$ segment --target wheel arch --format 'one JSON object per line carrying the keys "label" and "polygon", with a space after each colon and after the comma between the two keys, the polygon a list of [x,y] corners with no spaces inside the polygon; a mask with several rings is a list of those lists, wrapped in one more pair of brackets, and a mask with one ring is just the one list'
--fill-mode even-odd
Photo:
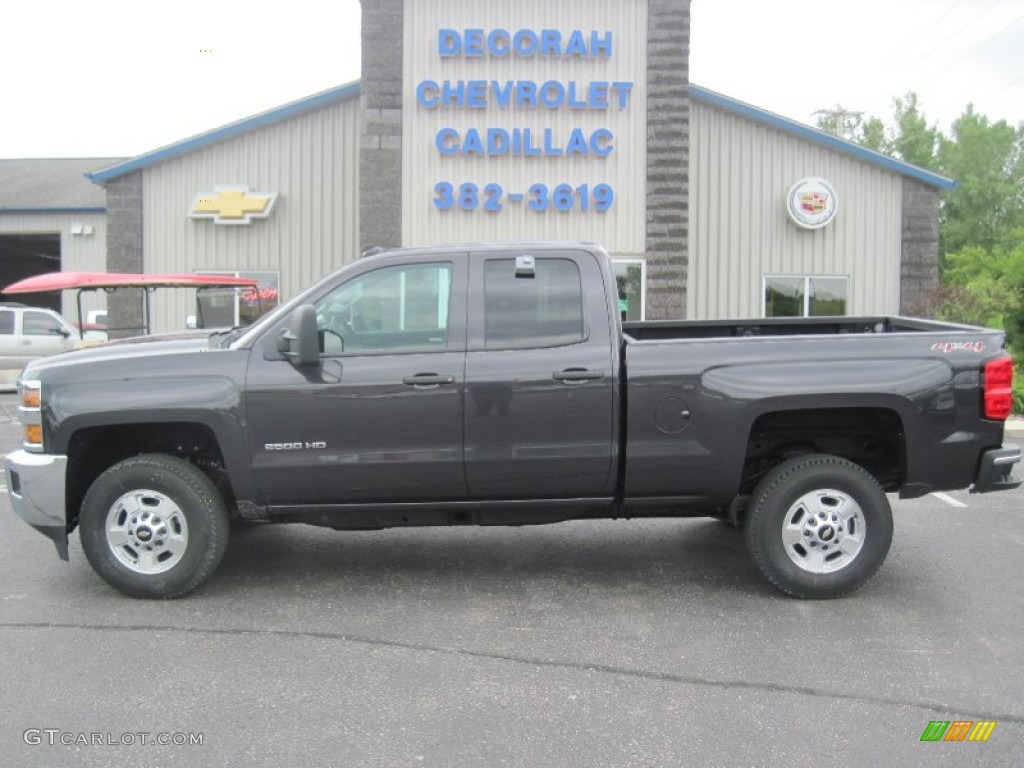
{"label": "wheel arch", "polygon": [[234,509],[237,499],[222,444],[213,428],[203,421],[148,421],[88,426],[75,430],[68,441],[68,462],[65,499],[65,513],[69,531],[75,527],[82,502],[92,482],[108,468],[127,458],[142,454],[162,454],[181,458],[196,466],[214,482],[228,508]]}
{"label": "wheel arch", "polygon": [[793,457],[806,454],[826,454],[841,457],[863,468],[887,491],[895,491],[905,482],[908,469],[905,418],[899,407],[891,404],[855,402],[818,405],[809,407],[786,403],[776,408],[762,410],[752,420],[747,436],[740,488],[741,495],[749,494],[763,477],[775,467]]}

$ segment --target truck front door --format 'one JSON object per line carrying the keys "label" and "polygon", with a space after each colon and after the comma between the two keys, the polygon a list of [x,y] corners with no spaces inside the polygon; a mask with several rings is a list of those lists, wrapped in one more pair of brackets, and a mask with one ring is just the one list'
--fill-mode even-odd
{"label": "truck front door", "polygon": [[464,253],[375,266],[371,259],[366,268],[314,299],[322,349],[318,366],[295,366],[276,350],[280,326],[258,342],[251,356],[245,396],[255,483],[261,498],[268,504],[336,504],[370,502],[465,500],[462,439],[467,262]]}

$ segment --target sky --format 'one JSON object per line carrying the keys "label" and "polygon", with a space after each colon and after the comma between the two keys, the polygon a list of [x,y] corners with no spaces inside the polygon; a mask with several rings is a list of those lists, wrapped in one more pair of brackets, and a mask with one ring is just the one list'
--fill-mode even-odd
{"label": "sky", "polygon": [[[53,157],[131,157],[359,78],[359,0],[308,0],[225,2],[178,0],[170,5],[118,0],[51,0],[45,3],[6,3],[3,11],[4,39],[0,47],[0,158]],[[926,115],[944,131],[969,103],[993,120],[1024,121],[1024,0],[692,0],[690,75],[692,83],[811,125],[818,110],[840,107],[890,119],[892,98],[915,90]]]}

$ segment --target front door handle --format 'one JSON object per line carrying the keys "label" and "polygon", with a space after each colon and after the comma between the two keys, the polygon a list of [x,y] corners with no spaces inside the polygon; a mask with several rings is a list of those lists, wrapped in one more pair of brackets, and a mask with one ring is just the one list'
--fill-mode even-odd
{"label": "front door handle", "polygon": [[604,378],[605,374],[603,371],[594,371],[580,368],[578,369],[566,369],[562,371],[557,371],[552,374],[553,379],[564,382],[579,382],[591,380],[599,380]]}
{"label": "front door handle", "polygon": [[454,383],[456,377],[449,375],[440,375],[432,373],[423,373],[412,376],[403,378],[403,384],[420,388],[435,388],[441,385],[445,385]]}

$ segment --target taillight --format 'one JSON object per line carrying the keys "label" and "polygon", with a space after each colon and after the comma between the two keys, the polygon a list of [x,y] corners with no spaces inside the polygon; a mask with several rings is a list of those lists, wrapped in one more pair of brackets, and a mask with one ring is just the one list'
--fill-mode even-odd
{"label": "taillight", "polygon": [[1012,393],[1013,361],[1008,355],[986,362],[984,370],[984,414],[987,419],[997,420],[1001,421],[1007,419],[1012,409]]}

